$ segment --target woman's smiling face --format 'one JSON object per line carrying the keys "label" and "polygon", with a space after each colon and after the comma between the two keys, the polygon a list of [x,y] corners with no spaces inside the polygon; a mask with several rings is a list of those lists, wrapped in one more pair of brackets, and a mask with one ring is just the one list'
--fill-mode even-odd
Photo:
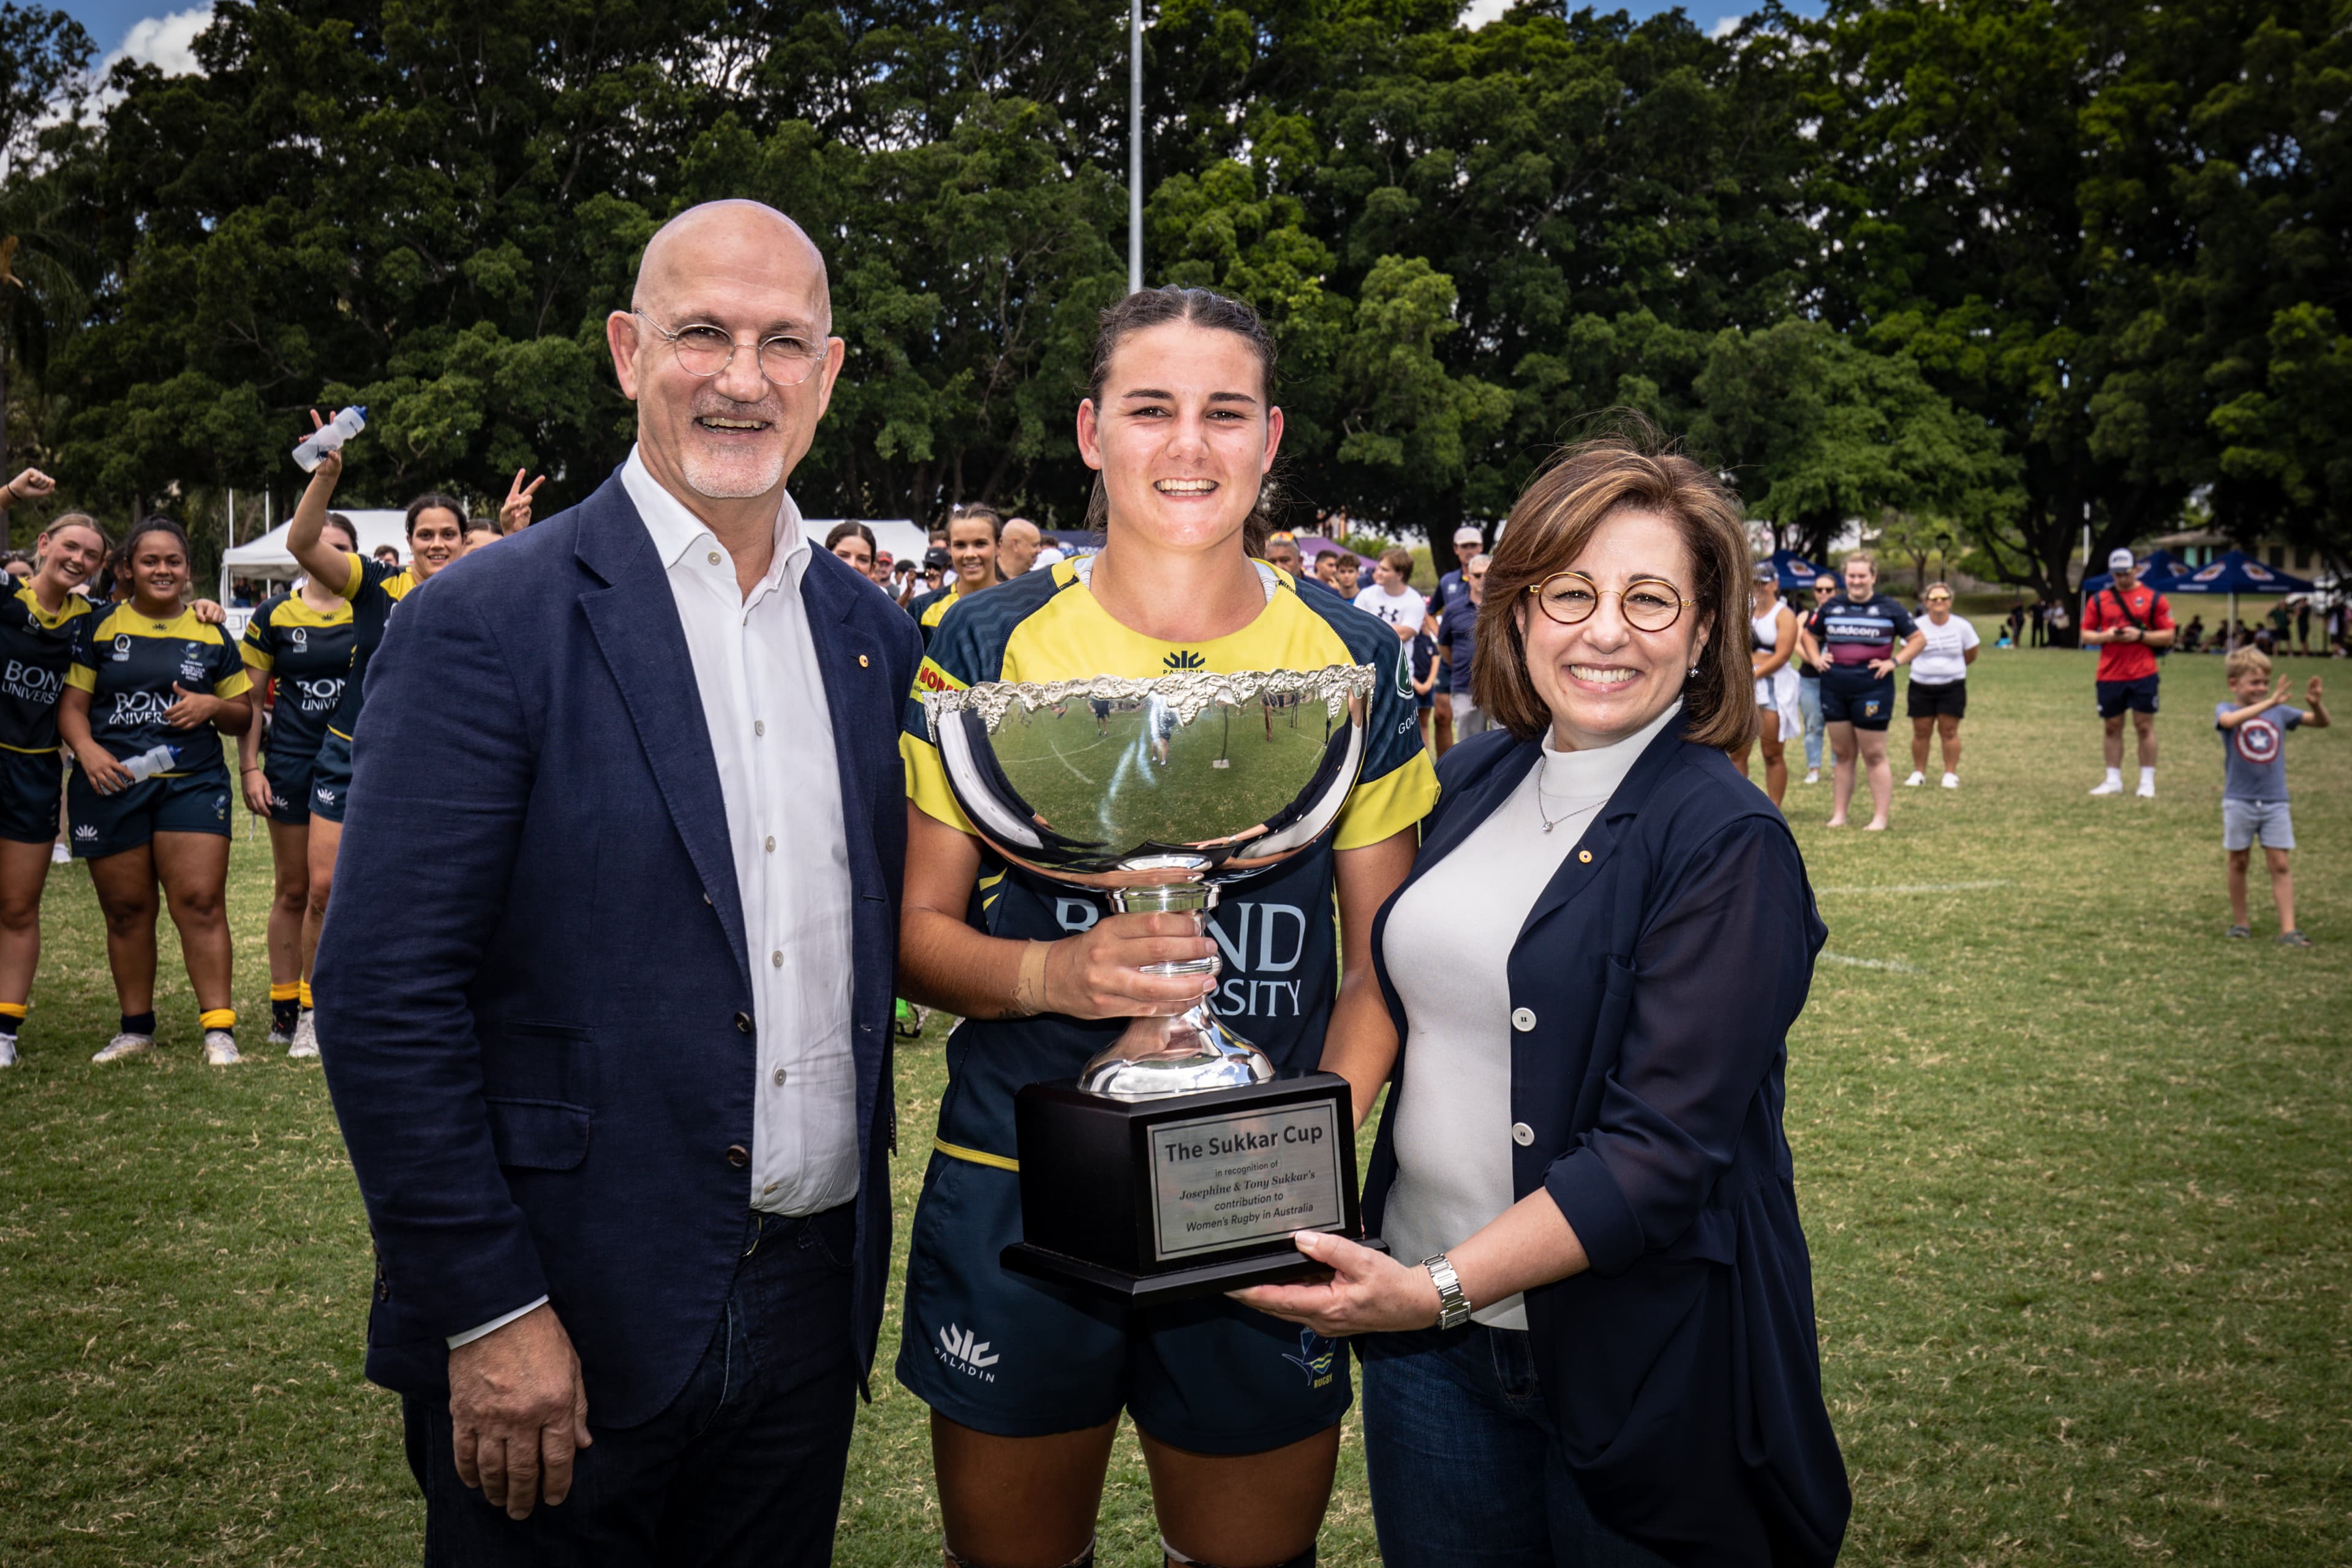
{"label": "woman's smiling face", "polygon": [[1179,321],[1135,331],[1121,340],[1111,357],[1100,403],[1091,397],[1081,404],[1076,423],[1081,456],[1102,474],[1111,517],[1118,527],[1137,530],[1165,549],[1207,549],[1238,534],[1257,500],[1263,479],[1275,459],[1282,430],[1282,413],[1266,403],[1264,367],[1253,344],[1236,333]]}
{"label": "woman's smiling face", "polygon": [[1641,730],[1678,699],[1710,631],[1686,605],[1663,631],[1643,631],[1627,623],[1623,595],[1646,589],[1654,598],[1686,599],[1693,596],[1694,563],[1679,529],[1668,519],[1654,512],[1629,510],[1604,520],[1563,570],[1582,574],[1600,593],[1590,616],[1574,625],[1561,625],[1535,602],[1544,584],[1522,595],[1513,613],[1523,637],[1529,679],[1551,716],[1555,745],[1563,750],[1588,750],[1612,743]]}

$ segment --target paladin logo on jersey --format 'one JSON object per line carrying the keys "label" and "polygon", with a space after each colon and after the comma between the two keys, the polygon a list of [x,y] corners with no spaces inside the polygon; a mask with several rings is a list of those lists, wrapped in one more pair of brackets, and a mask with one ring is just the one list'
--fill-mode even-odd
{"label": "paladin logo on jersey", "polygon": [[1178,672],[1201,669],[1205,667],[1205,660],[1202,655],[1191,650],[1180,650],[1168,654],[1163,659],[1163,668],[1171,672]]}
{"label": "paladin logo on jersey", "polygon": [[1002,1358],[989,1352],[991,1342],[977,1341],[974,1333],[951,1323],[939,1332],[940,1347],[934,1350],[935,1356],[952,1370],[991,1384],[996,1382],[995,1373],[985,1370],[994,1365]]}

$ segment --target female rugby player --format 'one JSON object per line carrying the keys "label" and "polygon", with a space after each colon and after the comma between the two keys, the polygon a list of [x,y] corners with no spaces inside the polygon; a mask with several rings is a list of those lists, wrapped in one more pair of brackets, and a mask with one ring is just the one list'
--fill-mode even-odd
{"label": "female rugby player", "polygon": [[[229,779],[222,746],[211,731],[239,736],[250,722],[249,681],[233,639],[222,626],[202,623],[184,599],[192,552],[180,524],[157,516],[132,526],[119,554],[128,568],[132,595],[126,602],[77,617],[71,660],[58,705],[58,726],[76,762],[68,791],[73,852],[88,860],[106,925],[108,953],[121,1013],[120,1032],[93,1058],[102,1063],[149,1050],[153,1046],[156,892],[159,880],[178,931],[204,1033],[205,1060],[214,1066],[236,1063],[231,943],[224,901],[229,851]],[[137,778],[122,765],[163,747],[170,752],[148,777]]]}
{"label": "female rugby player", "polygon": [[[1414,826],[1434,800],[1435,782],[1398,667],[1404,645],[1381,624],[1250,557],[1265,531],[1258,502],[1283,430],[1272,396],[1274,345],[1255,310],[1204,290],[1169,288],[1136,293],[1106,312],[1076,423],[1080,454],[1099,472],[1091,526],[1106,535],[1100,554],[1024,575],[948,608],[919,670],[919,691],[986,681],[1374,665],[1380,673],[1362,775],[1330,839],[1313,854],[1234,890],[1205,928],[1197,914],[1114,915],[997,862],[966,829],[914,702],[902,740],[910,797],[900,977],[908,996],[966,1018],[947,1045],[950,1076],[911,1241],[898,1379],[929,1405],[948,1563],[980,1568],[1054,1568],[1087,1562],[1114,1429],[1123,1408],[1140,1430],[1169,1562],[1244,1568],[1311,1563],[1351,1390],[1341,1347],[1222,1299],[1134,1311],[1007,1273],[997,1258],[1021,1233],[1012,1102],[1023,1084],[1072,1077],[1134,1016],[1178,1013],[1213,988],[1219,1013],[1288,1072],[1314,1067],[1327,1034],[1387,1026],[1369,958],[1371,917],[1412,867]],[[1139,965],[1223,952],[1223,976],[1149,976]]]}
{"label": "female rugby player", "polygon": [[[352,740],[363,703],[364,673],[397,602],[464,553],[468,522],[460,501],[431,491],[409,503],[405,524],[411,563],[405,567],[346,552],[325,536],[328,508],[341,476],[341,453],[326,455],[313,473],[290,523],[286,545],[307,573],[332,588],[352,605],[352,640],[348,676],[312,763],[310,802],[309,900],[301,932],[300,972],[310,973],[330,896],[352,773]],[[298,1038],[310,1039],[312,998],[307,980],[299,984]],[[313,410],[313,425],[324,422]]]}
{"label": "female rugby player", "polygon": [[[55,520],[37,539],[35,575],[0,597],[0,1067],[15,1065],[17,1033],[26,1016],[40,950],[39,908],[58,830],[61,780],[56,705],[68,668],[75,621],[94,613],[90,600],[75,591],[104,561],[108,543],[93,519],[71,512]],[[6,487],[12,498],[25,487],[27,475],[20,475]]]}
{"label": "female rugby player", "polygon": [[[274,595],[256,609],[242,640],[246,665],[276,681],[277,698],[270,713],[264,763],[262,725],[250,725],[239,742],[240,782],[247,808],[268,820],[275,882],[267,931],[272,1020],[269,1044],[288,1046],[291,1057],[316,1057],[316,1038],[299,1011],[309,971],[302,933],[310,900],[309,856],[312,765],[349,673],[355,634],[351,604],[327,584],[348,574],[348,566],[336,577],[307,576],[299,593]],[[321,533],[326,544],[342,557],[356,557],[360,547],[355,527],[341,514],[329,514]]]}

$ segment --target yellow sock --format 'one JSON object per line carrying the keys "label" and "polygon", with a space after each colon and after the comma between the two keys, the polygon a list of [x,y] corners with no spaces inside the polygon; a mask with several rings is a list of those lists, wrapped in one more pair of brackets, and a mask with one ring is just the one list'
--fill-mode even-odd
{"label": "yellow sock", "polygon": [[307,1010],[313,1008],[313,997],[310,983],[306,980],[299,983],[298,992],[300,1008]]}
{"label": "yellow sock", "polygon": [[200,1027],[205,1030],[233,1030],[236,1025],[237,1014],[235,1008],[203,1009],[200,1015]]}
{"label": "yellow sock", "polygon": [[299,983],[273,983],[270,987],[269,997],[273,1003],[297,999],[300,993],[301,988]]}
{"label": "yellow sock", "polygon": [[29,1010],[28,1004],[19,1003],[0,1003],[0,1016],[20,1021],[27,1016]]}

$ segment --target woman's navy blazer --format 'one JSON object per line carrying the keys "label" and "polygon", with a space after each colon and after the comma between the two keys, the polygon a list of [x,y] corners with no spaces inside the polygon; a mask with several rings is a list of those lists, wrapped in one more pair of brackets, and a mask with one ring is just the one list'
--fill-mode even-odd
{"label": "woman's navy blazer", "polygon": [[[1798,1216],[1782,1118],[1787,1031],[1801,1008],[1825,931],[1786,822],[1719,751],[1685,742],[1676,722],[1656,735],[1533,905],[1508,956],[1513,1131],[1514,1197],[1548,1189],[1584,1245],[1591,1268],[1525,1295],[1543,1395],[1581,1490],[1601,1521],[1678,1564],[1827,1563],[1837,1555],[1852,1499],[1822,1399],[1808,1251]],[[1441,763],[1442,799],[1423,825],[1423,847],[1409,889],[1511,795],[1540,756],[1540,745],[1496,731],[1458,744]],[[1374,1235],[1395,1173],[1394,1111],[1411,1087],[1411,1037],[1381,937],[1402,887],[1379,914],[1373,960],[1402,1046],[1366,1184],[1365,1224]]]}

